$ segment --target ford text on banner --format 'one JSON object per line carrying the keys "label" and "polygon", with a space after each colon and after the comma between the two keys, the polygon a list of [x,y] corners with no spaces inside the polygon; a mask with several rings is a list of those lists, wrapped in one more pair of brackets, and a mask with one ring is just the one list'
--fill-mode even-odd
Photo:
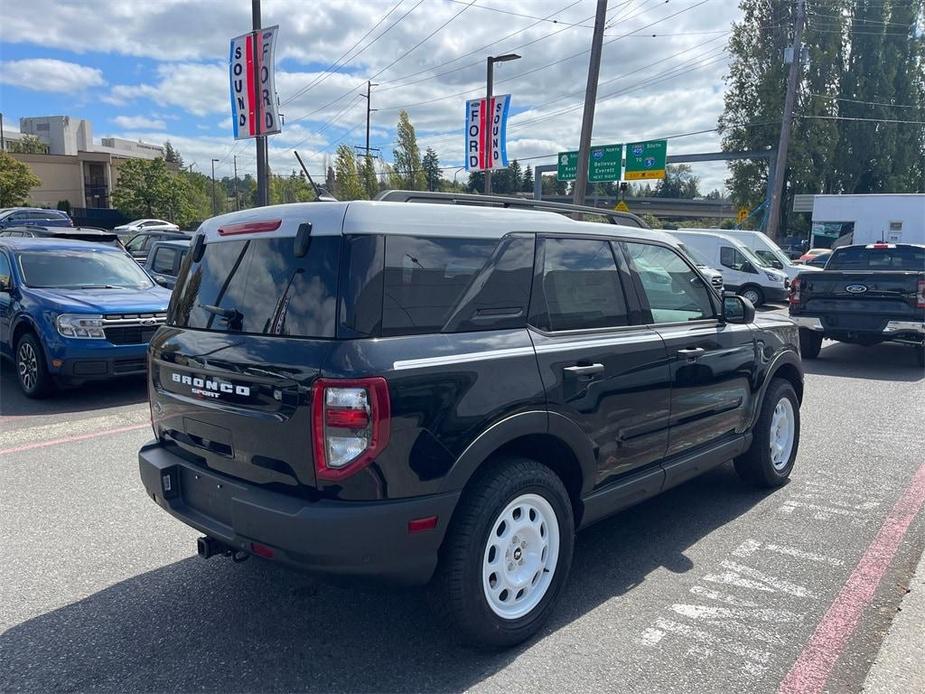
{"label": "ford text on banner", "polygon": [[480,171],[506,168],[508,164],[506,149],[506,126],[510,102],[510,95],[501,95],[486,99],[475,99],[466,101],[466,171]]}
{"label": "ford text on banner", "polygon": [[278,26],[272,26],[231,39],[229,64],[232,116],[235,139],[244,139],[281,132],[275,84],[275,45]]}

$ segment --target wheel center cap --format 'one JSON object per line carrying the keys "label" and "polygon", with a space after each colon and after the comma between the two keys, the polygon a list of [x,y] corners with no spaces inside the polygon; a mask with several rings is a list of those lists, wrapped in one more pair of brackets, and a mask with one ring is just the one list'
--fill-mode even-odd
{"label": "wheel center cap", "polygon": [[520,547],[516,547],[513,553],[513,559],[518,562],[521,558],[522,554],[522,550]]}

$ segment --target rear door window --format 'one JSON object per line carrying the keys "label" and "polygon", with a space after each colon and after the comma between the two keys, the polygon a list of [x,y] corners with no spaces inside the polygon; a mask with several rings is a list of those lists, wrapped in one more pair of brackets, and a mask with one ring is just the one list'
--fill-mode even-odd
{"label": "rear door window", "polygon": [[191,263],[178,285],[169,323],[177,326],[211,331],[318,338],[334,338],[339,259],[341,236],[321,236],[312,239],[305,257],[295,257],[293,238],[247,239],[206,243],[201,261]]}
{"label": "rear door window", "polygon": [[175,275],[175,270],[178,254],[178,249],[164,246],[156,249],[152,264],[152,271],[156,273],[171,275]]}
{"label": "rear door window", "polygon": [[540,320],[551,331],[603,328],[628,325],[630,321],[627,303],[611,245],[608,241],[595,239],[545,238],[544,243],[544,260],[542,284],[546,313]]}

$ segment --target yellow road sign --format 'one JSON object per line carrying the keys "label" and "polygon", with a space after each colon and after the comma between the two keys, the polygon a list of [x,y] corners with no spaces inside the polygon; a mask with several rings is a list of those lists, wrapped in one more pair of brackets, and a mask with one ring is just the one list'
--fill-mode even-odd
{"label": "yellow road sign", "polygon": [[749,211],[747,207],[743,207],[738,209],[737,216],[737,222],[742,223],[747,220],[749,215]]}
{"label": "yellow road sign", "polygon": [[628,212],[630,211],[628,205],[622,200],[617,203],[615,207],[615,211]]}

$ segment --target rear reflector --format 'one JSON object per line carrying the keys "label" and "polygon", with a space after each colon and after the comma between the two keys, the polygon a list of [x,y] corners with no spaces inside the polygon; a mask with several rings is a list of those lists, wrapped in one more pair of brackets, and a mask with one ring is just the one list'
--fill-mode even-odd
{"label": "rear reflector", "polygon": [[225,225],[219,228],[218,232],[220,236],[234,235],[275,231],[281,226],[282,219],[274,219],[276,220],[254,221],[244,222]]}
{"label": "rear reflector", "polygon": [[408,522],[408,533],[413,534],[435,529],[438,522],[438,517],[437,515],[412,520]]}
{"label": "rear reflector", "polygon": [[273,549],[269,547],[262,544],[252,542],[250,545],[251,552],[257,556],[269,559],[274,557],[274,553]]}
{"label": "rear reflector", "polygon": [[328,427],[339,427],[351,429],[364,429],[368,426],[369,420],[369,414],[364,410],[335,407],[327,407],[325,411],[326,417],[326,423]]}

